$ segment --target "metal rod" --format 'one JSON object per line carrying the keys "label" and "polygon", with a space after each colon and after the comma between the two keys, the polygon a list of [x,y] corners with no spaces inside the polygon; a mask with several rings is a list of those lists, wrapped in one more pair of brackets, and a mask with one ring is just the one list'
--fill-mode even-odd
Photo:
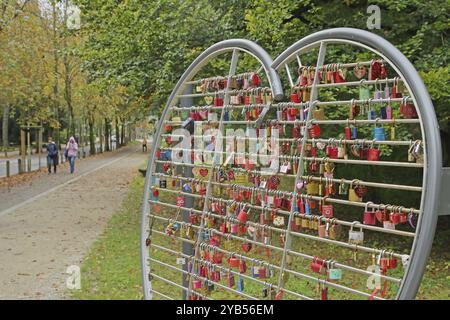
{"label": "metal rod", "polygon": [[[338,162],[336,160],[346,161],[343,163],[352,163],[351,161],[356,162],[353,164],[372,164],[372,162],[379,162],[379,165],[414,167],[423,167],[422,163],[400,162],[376,161],[360,160],[331,159],[327,157],[320,158],[312,157],[305,157],[303,158],[309,161],[330,162]],[[216,152],[220,154],[227,154],[230,152],[218,151],[213,151],[196,149],[174,148],[165,147],[160,150],[191,152],[205,154],[211,154]],[[371,186],[412,191],[422,191],[422,187],[406,186],[397,185],[397,188],[391,187],[391,184],[371,183]],[[275,158],[294,161],[295,160],[300,160],[302,156],[290,155],[280,155],[271,157]],[[341,183],[344,179],[339,179],[317,178],[317,181],[326,180]],[[254,154],[239,152],[231,152],[235,155],[241,155],[245,157],[249,157],[254,156]],[[242,168],[233,168],[233,170],[248,173],[249,171]],[[295,175],[282,173],[276,173],[279,175],[291,177],[295,177]],[[356,182],[354,181],[363,182],[360,180],[354,179],[352,180],[347,180],[348,184]],[[256,170],[250,170],[250,172],[254,171],[254,173],[259,172]],[[302,176],[305,180],[307,176]],[[203,167],[202,165],[198,165],[196,166]],[[217,167],[213,168],[217,170]],[[364,184],[365,185],[369,186],[368,184]],[[358,183],[362,185],[363,183]]]}
{"label": "metal rod", "polygon": [[[402,82],[403,80],[399,78],[394,78],[390,79],[384,79],[370,80],[362,79],[358,81],[354,81],[337,83],[328,83],[318,84],[314,87],[320,88],[333,87],[350,86],[369,85],[388,83]],[[311,88],[312,86],[313,85],[309,85],[305,86],[298,86],[292,87],[295,89],[300,89]]]}
{"label": "metal rod", "polygon": [[[404,146],[410,147],[415,140],[401,141],[396,140],[394,141],[387,140],[381,141],[374,139],[349,139],[351,140],[343,139],[334,139],[334,142],[341,144],[349,144],[351,145],[356,144],[360,145],[361,144],[372,145],[370,144],[379,145]],[[264,140],[265,138],[244,137],[238,136],[226,136],[218,137],[215,135],[191,135],[190,138],[198,139],[202,138],[206,138],[206,139],[214,137],[216,139],[220,138],[224,140],[233,138],[237,140],[250,140],[248,141],[257,140]],[[301,141],[301,138],[273,138],[277,142],[296,142]],[[307,139],[308,142],[315,143],[315,142],[330,143],[330,139],[318,138],[312,139]],[[182,138],[186,137],[184,135],[168,134],[162,134],[161,137]],[[267,136],[267,140],[273,139],[268,137]]]}
{"label": "metal rod", "polygon": [[[260,92],[258,93],[265,92],[271,92],[272,90],[271,88],[267,87],[255,87],[257,88],[243,89],[235,89],[229,90],[229,94],[237,94],[241,93],[243,94],[253,92]],[[191,97],[193,98],[198,97],[213,96],[219,94],[225,94],[226,90],[220,90],[213,92],[201,93],[185,94],[181,94],[176,97],[181,98],[186,98]],[[229,104],[227,103],[223,102],[225,103],[223,104]]]}
{"label": "metal rod", "polygon": [[[314,104],[318,106],[350,105],[351,103],[358,104],[379,104],[388,103],[413,102],[413,98],[405,97],[404,98],[370,99],[354,99],[348,100],[326,101],[314,101]],[[264,107],[268,105],[264,104],[251,104],[247,105],[243,104],[233,105],[227,104],[229,105],[219,106],[206,105],[202,106],[193,106],[185,108],[174,106],[171,108],[173,111],[194,110],[219,110],[223,108],[232,109],[253,108]],[[274,103],[270,104],[270,108],[289,107],[308,107],[310,103],[308,102],[297,103],[291,102],[282,102],[278,103]]]}
{"label": "metal rod", "polygon": [[[354,124],[352,125],[361,124],[419,124],[421,120],[417,119],[385,119],[363,120],[350,119],[334,120],[313,120],[308,121],[308,124],[322,124],[326,125],[339,124]],[[295,120],[291,121],[283,120],[285,121],[273,120],[265,120],[266,124],[273,125],[303,125],[307,124],[305,120]],[[250,120],[249,121],[239,120],[231,120],[229,121],[223,121],[224,123],[229,124],[244,124],[246,125],[255,124],[258,122]],[[180,126],[184,123],[181,121],[164,121],[164,123],[176,126]],[[201,120],[196,122],[200,123],[213,124],[219,124],[219,121]]]}

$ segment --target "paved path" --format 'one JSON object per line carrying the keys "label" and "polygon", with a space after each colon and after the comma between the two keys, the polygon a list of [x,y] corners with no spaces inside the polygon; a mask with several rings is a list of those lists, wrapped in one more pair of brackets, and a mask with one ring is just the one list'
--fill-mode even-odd
{"label": "paved path", "polygon": [[[14,154],[7,158],[0,158],[0,177],[6,177],[6,162],[9,161],[10,165],[10,175],[18,174],[19,170],[18,169],[18,160],[20,157],[16,151]],[[39,158],[39,154],[31,154],[31,170],[33,171],[47,166],[47,162],[46,153],[45,148]],[[90,155],[90,146],[79,147],[79,152],[85,151],[86,156]],[[28,161],[27,159],[25,165],[27,169]],[[99,148],[101,144],[97,144],[96,147]],[[116,142],[113,142],[114,147]]]}
{"label": "paved path", "polygon": [[101,234],[108,220],[120,205],[131,181],[137,173],[137,169],[144,164],[146,157],[135,147],[127,147],[112,153],[107,153],[78,162],[75,175],[70,175],[66,165],[62,166],[59,173],[55,175],[42,174],[25,185],[12,188],[0,188],[0,299],[64,299],[66,290],[67,266],[80,265],[93,241]]}

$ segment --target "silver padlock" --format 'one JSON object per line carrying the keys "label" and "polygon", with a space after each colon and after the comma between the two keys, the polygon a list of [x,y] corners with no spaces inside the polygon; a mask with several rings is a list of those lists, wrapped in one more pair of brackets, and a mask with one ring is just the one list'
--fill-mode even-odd
{"label": "silver padlock", "polygon": [[354,226],[356,223],[360,223],[358,221],[354,221],[352,225],[349,232],[349,238],[348,242],[351,244],[362,244],[364,240],[364,233],[361,226],[360,231],[356,231],[354,230]]}

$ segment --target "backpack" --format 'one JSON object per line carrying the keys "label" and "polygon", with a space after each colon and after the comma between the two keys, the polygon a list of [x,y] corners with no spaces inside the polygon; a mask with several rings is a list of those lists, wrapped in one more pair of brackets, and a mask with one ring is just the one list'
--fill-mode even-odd
{"label": "backpack", "polygon": [[55,143],[50,143],[50,145],[49,143],[47,147],[48,155],[50,156],[54,156],[58,154],[58,152],[57,147]]}

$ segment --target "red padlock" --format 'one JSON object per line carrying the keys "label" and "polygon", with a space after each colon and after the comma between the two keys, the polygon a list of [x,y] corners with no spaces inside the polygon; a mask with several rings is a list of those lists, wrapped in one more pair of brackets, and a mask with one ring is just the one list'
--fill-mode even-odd
{"label": "red padlock", "polygon": [[182,196],[177,196],[176,201],[176,205],[179,207],[184,207],[185,203],[185,198]]}
{"label": "red padlock", "polygon": [[345,127],[345,136],[346,140],[351,140],[351,131],[350,127]]}
{"label": "red padlock", "polygon": [[329,218],[333,217],[334,214],[333,205],[329,204],[331,205],[322,205],[322,211],[321,209],[322,215],[323,217]]}
{"label": "red padlock", "polygon": [[263,279],[266,278],[267,274],[266,272],[266,268],[264,267],[260,267],[259,270],[259,274],[258,272],[259,278]]}
{"label": "red padlock", "polygon": [[338,147],[329,145],[326,149],[326,153],[329,157],[329,158],[333,159],[337,159],[338,157]]}
{"label": "red padlock", "polygon": [[244,243],[242,244],[242,248],[244,252],[248,252],[252,249],[252,245],[249,241],[248,243]]}
{"label": "red padlock", "polygon": [[317,124],[313,124],[308,130],[309,134],[311,138],[319,138],[321,133],[320,126]]}
{"label": "red padlock", "polygon": [[223,257],[224,253],[222,252],[214,252],[212,259],[215,264],[222,264]]}
{"label": "red padlock", "polygon": [[252,74],[251,79],[253,86],[255,86],[255,87],[260,85],[261,81],[261,80],[258,74],[256,72]]}
{"label": "red padlock", "polygon": [[326,272],[326,266],[324,260],[321,259],[317,257],[313,257],[313,259],[311,263],[311,270],[316,273],[321,273]]}
{"label": "red padlock", "polygon": [[294,93],[291,93],[290,101],[293,103],[300,103],[300,97],[298,93],[296,92],[292,92]]}
{"label": "red padlock", "polygon": [[239,265],[239,272],[241,273],[245,273],[247,270],[246,262],[244,260],[240,260]]}
{"label": "red padlock", "polygon": [[215,97],[214,98],[213,103],[214,107],[219,107],[223,106],[223,99],[221,97],[217,96]]}
{"label": "red padlock", "polygon": [[368,205],[372,203],[373,202],[369,202],[367,203],[366,204],[365,209],[363,217],[363,223],[366,225],[376,225],[376,214],[373,208],[370,212],[368,209]]}
{"label": "red padlock", "polygon": [[239,259],[234,257],[230,257],[229,259],[228,257],[228,262],[230,266],[230,267],[234,268],[235,267],[239,267],[240,260]]}
{"label": "red padlock", "polygon": [[172,125],[168,124],[165,124],[164,126],[164,130],[166,133],[170,133],[173,129]]}
{"label": "red padlock", "polygon": [[368,149],[367,160],[370,161],[379,161],[380,159],[380,149],[375,148],[372,146]]}

